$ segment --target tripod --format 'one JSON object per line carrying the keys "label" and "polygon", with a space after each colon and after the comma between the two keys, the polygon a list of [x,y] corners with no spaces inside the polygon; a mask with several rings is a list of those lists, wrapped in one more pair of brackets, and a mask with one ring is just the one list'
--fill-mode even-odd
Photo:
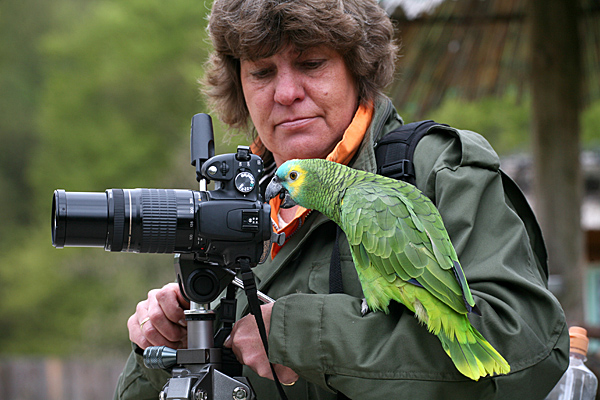
{"label": "tripod", "polygon": [[[263,172],[261,159],[252,155],[248,147],[240,146],[234,157],[214,156],[214,139],[210,117],[205,114],[197,114],[192,118],[191,139],[191,163],[195,166],[200,192],[206,193],[207,178],[218,180],[220,189],[211,192],[211,199],[220,199],[219,207],[232,211],[225,219],[215,221],[218,225],[230,224],[229,218],[239,222],[238,230],[228,230],[226,236],[216,238],[213,242],[202,240],[196,244],[204,258],[198,259],[195,253],[175,254],[175,268],[181,292],[190,302],[190,310],[186,312],[188,335],[188,348],[176,350],[164,347],[149,347],[144,352],[144,363],[149,368],[172,368],[172,376],[160,393],[159,400],[256,400],[255,395],[247,378],[242,377],[242,367],[237,361],[231,350],[223,348],[223,343],[230,334],[236,315],[235,285],[244,288],[248,297],[251,313],[255,315],[263,343],[267,352],[267,339],[258,301],[274,301],[257,291],[250,267],[256,264],[264,250],[264,242],[270,235],[271,241],[283,245],[284,235],[273,233],[269,223],[260,225],[261,220],[268,221],[268,208],[257,207],[253,209],[241,207],[241,203],[260,199],[254,184]],[[220,302],[220,319],[224,327],[214,336],[214,323],[217,317],[210,305],[227,288],[227,294]],[[235,276],[235,272],[225,266],[231,264],[241,271],[244,285]],[[202,223],[209,224],[210,216],[208,210],[201,219]],[[281,397],[286,400],[285,394],[273,371]],[[261,211],[267,218],[260,218]]]}
{"label": "tripod", "polygon": [[[241,367],[230,350],[222,347],[224,340],[229,334],[235,318],[236,301],[234,295],[235,290],[233,285],[241,286],[238,279],[234,280],[234,272],[216,265],[195,261],[193,255],[176,255],[175,267],[182,292],[191,301],[189,310],[185,311],[188,331],[188,348],[176,350],[163,346],[147,348],[144,352],[144,363],[149,368],[172,368],[172,376],[159,394],[159,400],[175,399],[198,400],[255,400],[255,395],[247,378],[241,376]],[[220,301],[220,317],[224,327],[214,336],[214,325],[217,315],[210,305],[225,288],[228,295]]]}

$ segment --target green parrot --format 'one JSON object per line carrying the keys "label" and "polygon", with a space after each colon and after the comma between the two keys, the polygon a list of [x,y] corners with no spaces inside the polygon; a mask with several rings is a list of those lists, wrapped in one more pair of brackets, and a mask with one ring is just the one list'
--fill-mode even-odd
{"label": "green parrot", "polygon": [[509,364],[471,324],[466,314],[471,312],[481,315],[476,306],[457,256],[438,211],[431,201],[413,185],[379,175],[353,169],[337,163],[319,159],[289,160],[278,168],[266,191],[267,200],[279,195],[283,198],[282,207],[291,207],[297,204],[320,212],[336,223],[345,232],[364,295],[362,311],[363,315],[369,310],[387,312],[391,299],[404,304],[427,329],[439,338],[443,348],[461,373],[474,380],[488,375],[505,374],[511,370]]}

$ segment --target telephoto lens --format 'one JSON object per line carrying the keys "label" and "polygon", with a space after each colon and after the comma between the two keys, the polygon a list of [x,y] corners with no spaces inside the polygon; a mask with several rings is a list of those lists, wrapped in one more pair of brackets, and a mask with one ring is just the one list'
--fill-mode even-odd
{"label": "telephoto lens", "polygon": [[55,190],[52,206],[52,243],[55,248],[72,247],[104,247],[107,251],[124,252],[159,253],[191,252],[193,246],[195,225],[194,217],[201,192],[186,190],[164,189],[110,189],[105,192],[66,192],[62,190]]}

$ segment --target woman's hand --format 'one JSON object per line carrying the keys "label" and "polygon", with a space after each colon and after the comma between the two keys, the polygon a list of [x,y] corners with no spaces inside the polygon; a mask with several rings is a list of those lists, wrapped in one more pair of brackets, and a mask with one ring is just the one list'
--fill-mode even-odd
{"label": "woman's hand", "polygon": [[[269,361],[260,336],[254,315],[247,315],[239,320],[235,323],[230,336],[225,342],[224,346],[232,349],[239,362],[248,366],[260,376],[266,378],[273,379]],[[275,364],[275,371],[281,383],[288,385],[295,383],[299,377],[293,370],[282,365]],[[261,309],[265,325],[267,336],[269,332],[272,309],[274,303],[269,303],[261,306]]]}
{"label": "woman's hand", "polygon": [[147,299],[138,303],[136,311],[129,319],[127,324],[131,341],[137,344],[140,348],[144,349],[150,346],[159,346],[164,345],[174,349],[187,347],[187,331],[184,310],[189,308],[189,304],[181,294],[178,284],[170,283],[159,289],[150,290]]}

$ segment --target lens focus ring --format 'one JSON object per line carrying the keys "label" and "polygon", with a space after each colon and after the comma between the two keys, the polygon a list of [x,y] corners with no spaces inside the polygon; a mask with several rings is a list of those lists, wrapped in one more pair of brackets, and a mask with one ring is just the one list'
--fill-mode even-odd
{"label": "lens focus ring", "polygon": [[147,253],[173,253],[176,242],[177,216],[177,200],[175,191],[166,189],[142,189],[141,209],[142,227],[142,240],[140,246],[140,252]]}
{"label": "lens focus ring", "polygon": [[113,240],[109,244],[109,250],[119,252],[123,250],[124,235],[125,213],[124,193],[122,189],[112,189],[114,213],[113,234]]}

